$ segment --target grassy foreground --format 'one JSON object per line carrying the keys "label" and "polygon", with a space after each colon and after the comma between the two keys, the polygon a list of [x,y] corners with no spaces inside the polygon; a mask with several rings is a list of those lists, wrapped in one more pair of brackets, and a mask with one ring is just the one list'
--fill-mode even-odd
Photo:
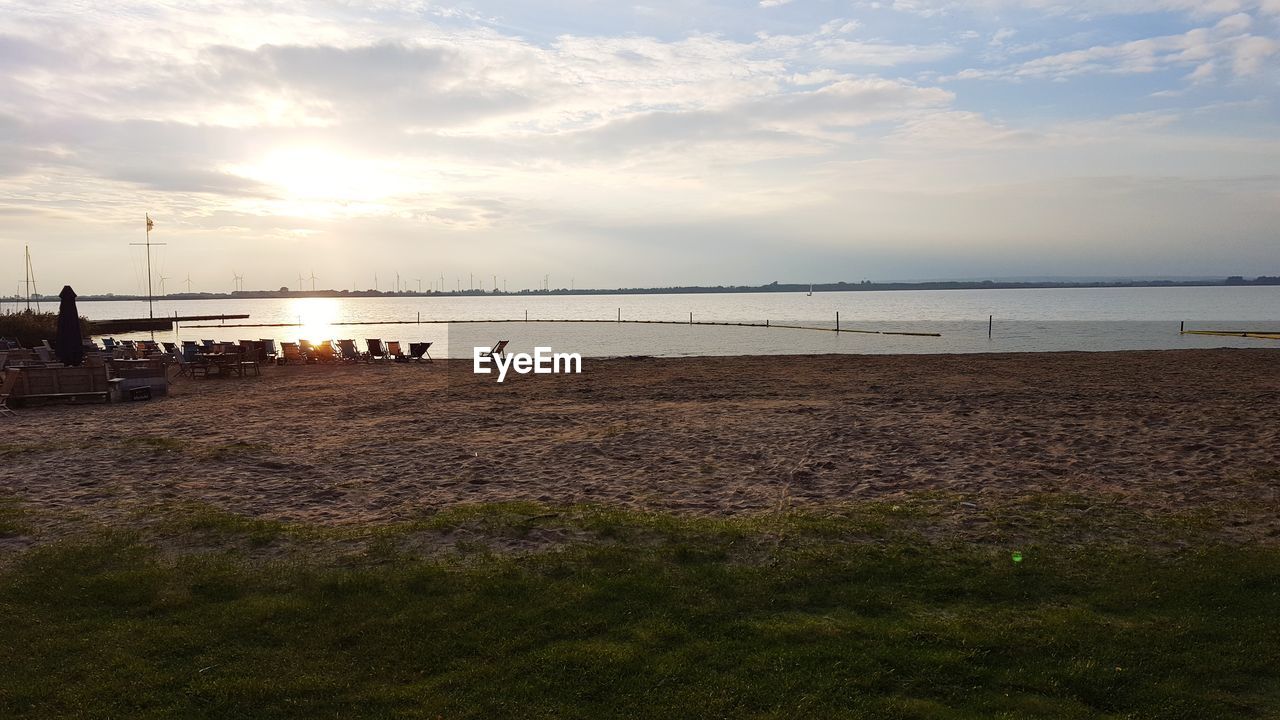
{"label": "grassy foreground", "polygon": [[[586,509],[492,506],[458,510],[356,537],[336,531],[283,525],[190,509],[147,516],[129,531],[98,529],[0,557],[0,718],[295,718],[575,717],[1158,718],[1277,717],[1280,711],[1280,550],[1219,545],[1147,546],[1117,539],[1020,547],[1024,560],[1013,564],[1009,547],[929,540],[878,507],[833,517],[703,520]],[[35,534],[20,508],[0,504],[0,538]]]}

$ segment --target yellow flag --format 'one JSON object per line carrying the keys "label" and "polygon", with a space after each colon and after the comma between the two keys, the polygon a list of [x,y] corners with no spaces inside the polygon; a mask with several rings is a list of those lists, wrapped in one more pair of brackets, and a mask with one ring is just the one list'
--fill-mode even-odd
{"label": "yellow flag", "polygon": [[149,212],[146,216],[146,230],[149,231],[153,230],[154,225],[153,221],[149,218]]}

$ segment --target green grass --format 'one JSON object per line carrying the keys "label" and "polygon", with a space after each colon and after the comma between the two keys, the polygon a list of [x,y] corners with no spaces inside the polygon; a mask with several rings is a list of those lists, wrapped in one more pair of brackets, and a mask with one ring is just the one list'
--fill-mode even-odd
{"label": "green grass", "polygon": [[[1209,544],[1183,549],[1112,538],[1076,543],[965,544],[918,533],[949,500],[853,506],[827,514],[707,519],[596,508],[551,508],[530,504],[463,507],[399,525],[370,529],[326,529],[262,521],[197,507],[168,508],[124,531],[90,532],[37,546],[0,565],[0,717],[299,718],[573,717],[1244,718],[1280,715],[1280,549]],[[1072,524],[1075,501],[1042,501],[1017,532]],[[576,538],[534,551],[498,552],[513,540],[537,540],[555,530]],[[459,540],[436,554],[415,553],[416,541],[428,537]],[[1178,524],[1151,523],[1160,534],[1184,532]],[[998,532],[1014,521],[1002,508]],[[1026,557],[1018,566],[1009,561],[1012,548]]]}
{"label": "green grass", "polygon": [[0,539],[18,536],[28,531],[28,527],[25,521],[25,512],[16,500],[0,495]]}

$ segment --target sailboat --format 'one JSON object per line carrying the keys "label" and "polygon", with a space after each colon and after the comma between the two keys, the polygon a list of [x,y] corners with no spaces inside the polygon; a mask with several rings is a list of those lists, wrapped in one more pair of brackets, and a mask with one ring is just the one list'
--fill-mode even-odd
{"label": "sailboat", "polygon": [[811,283],[809,290],[807,294],[807,296],[811,297],[813,293],[813,286]]}

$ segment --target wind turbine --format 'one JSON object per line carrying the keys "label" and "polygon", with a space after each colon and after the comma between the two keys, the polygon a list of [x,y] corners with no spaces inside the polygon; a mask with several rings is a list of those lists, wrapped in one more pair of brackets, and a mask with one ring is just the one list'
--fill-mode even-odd
{"label": "wind turbine", "polygon": [[314,270],[312,270],[310,276],[311,285],[311,289],[313,292],[316,290],[315,283],[318,278],[314,273]]}
{"label": "wind turbine", "polygon": [[297,277],[298,282],[297,287],[297,291],[303,291],[303,287],[304,279],[300,272]]}
{"label": "wind turbine", "polygon": [[167,277],[162,275],[159,279],[159,288],[161,297],[166,297],[165,286],[165,281],[171,278]]}
{"label": "wind turbine", "polygon": [[243,291],[243,283],[244,277],[233,270],[233,279],[235,291]]}
{"label": "wind turbine", "polygon": [[185,283],[187,287],[188,294],[192,293],[191,292],[191,288],[192,282],[189,273],[188,274]]}
{"label": "wind turbine", "polygon": [[422,279],[415,279],[417,283],[418,294],[422,294],[422,290],[421,285]]}

